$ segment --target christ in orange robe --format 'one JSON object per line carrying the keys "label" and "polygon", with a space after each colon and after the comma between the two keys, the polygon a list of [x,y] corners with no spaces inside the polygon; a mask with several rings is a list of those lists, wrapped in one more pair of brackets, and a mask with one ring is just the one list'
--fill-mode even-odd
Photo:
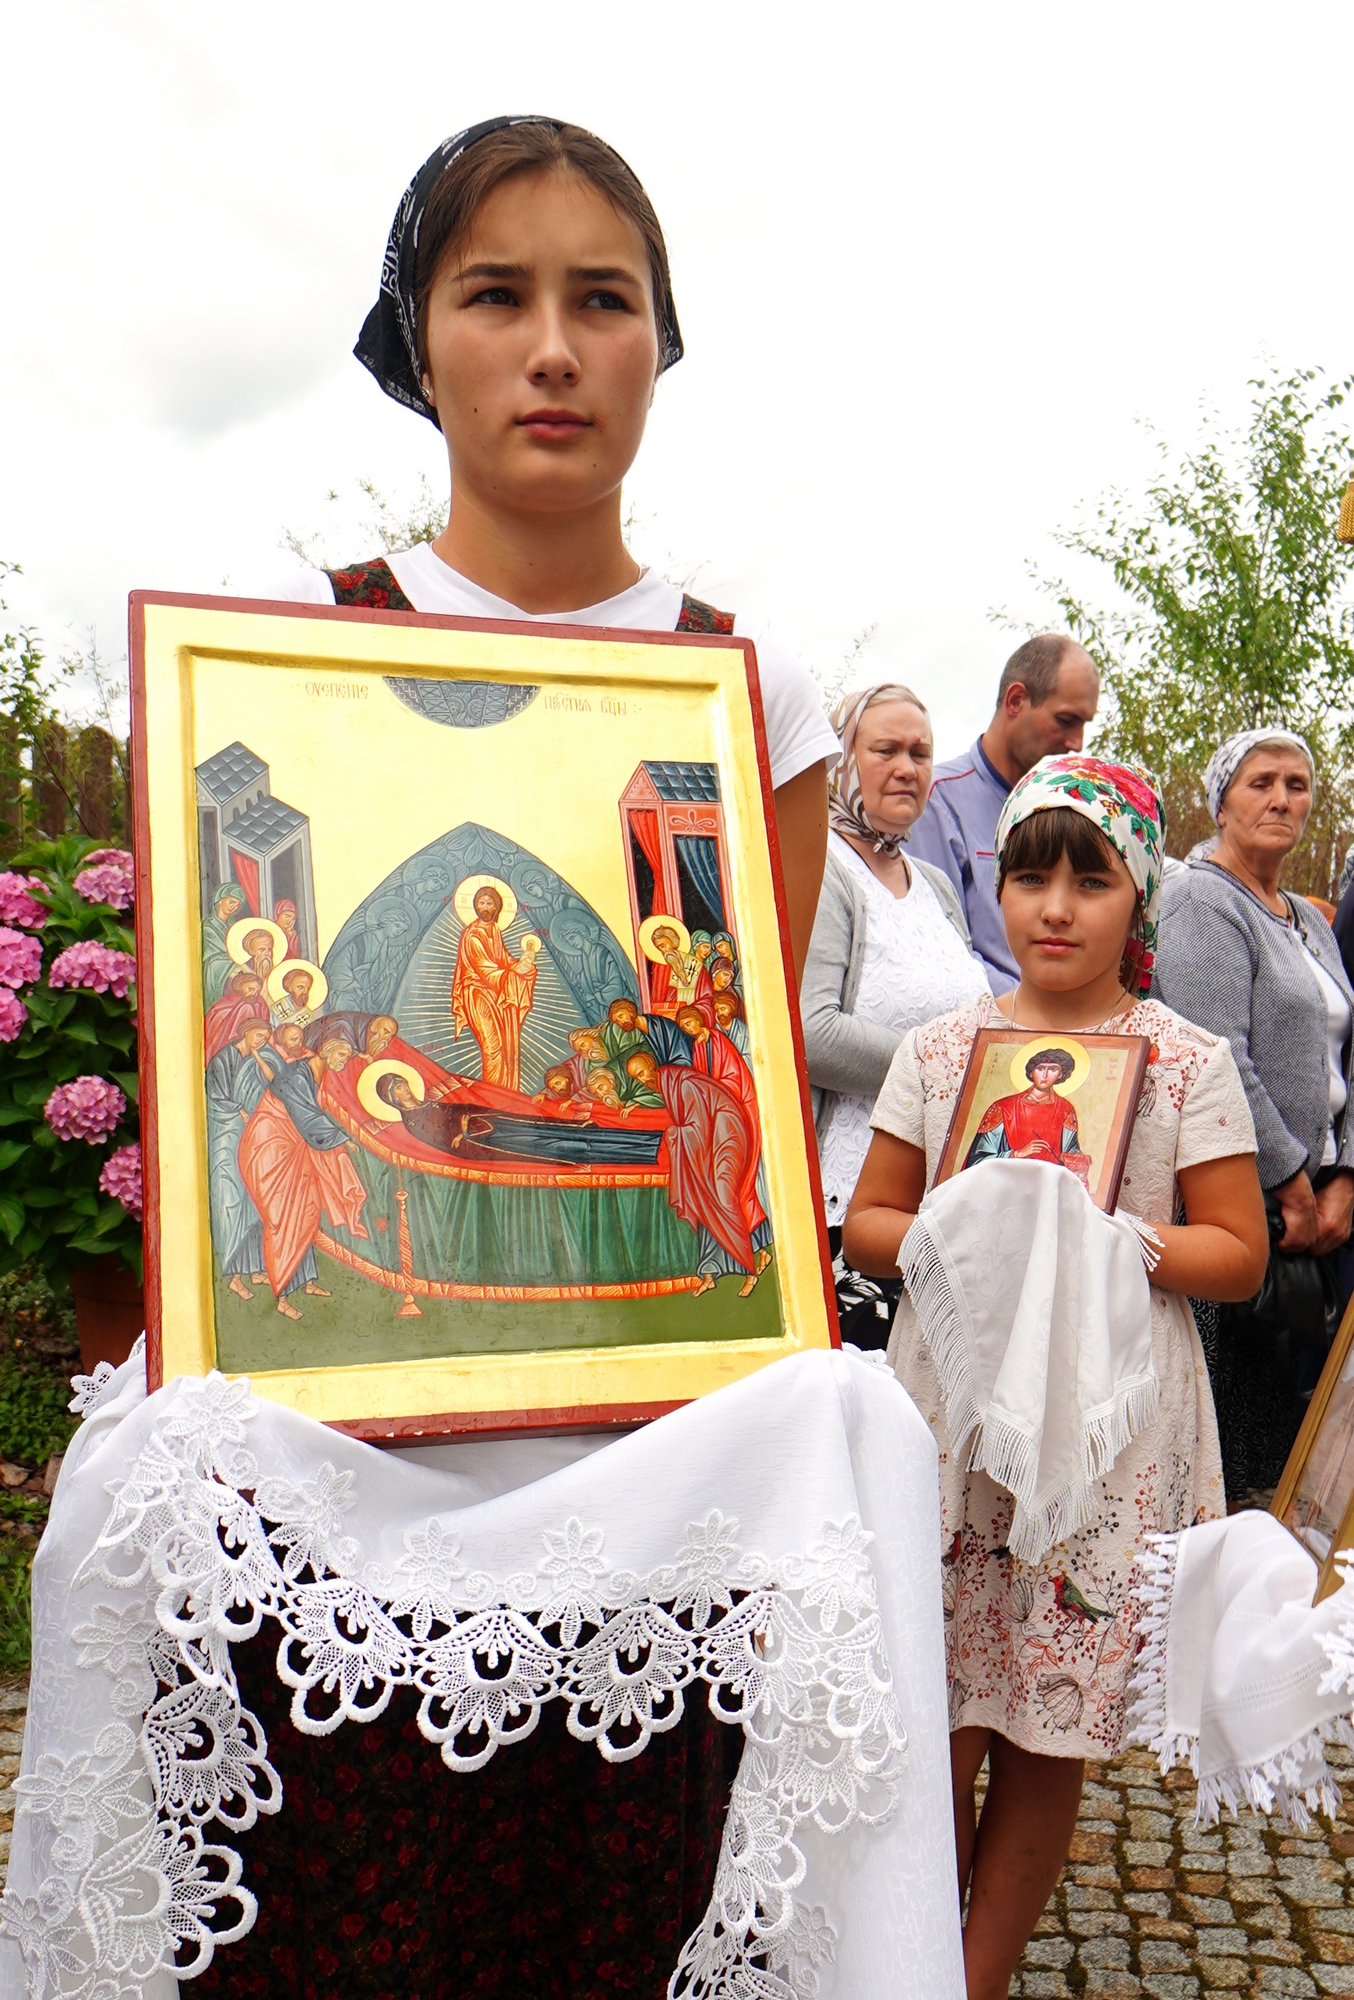
{"label": "christ in orange robe", "polygon": [[459,940],[452,993],[452,1011],[458,1033],[469,1027],[480,1047],[483,1081],[514,1092],[520,1090],[520,1046],[522,1021],[531,1008],[537,967],[532,953],[526,950],[521,960],[511,958],[498,923],[503,907],[502,896],[486,884],[474,894],[475,919],[463,931]]}

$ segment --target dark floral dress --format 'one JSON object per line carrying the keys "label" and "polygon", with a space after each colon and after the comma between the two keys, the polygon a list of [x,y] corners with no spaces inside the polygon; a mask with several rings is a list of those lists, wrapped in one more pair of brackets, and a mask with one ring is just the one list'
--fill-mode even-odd
{"label": "dark floral dress", "polygon": [[630,1763],[612,1764],[568,1733],[563,1702],[548,1703],[533,1736],[500,1750],[479,1773],[453,1772],[417,1728],[418,1693],[398,1688],[377,1723],[345,1725],[329,1737],[304,1736],[289,1721],[290,1693],[276,1674],[277,1627],[266,1623],[258,1637],[234,1650],[242,1701],[261,1720],[284,1791],[283,1809],[242,1835],[219,1827],[207,1835],[236,1848],[260,1910],[247,1937],[222,1949],[193,1988],[229,2000],[468,2000],[485,1994],[524,2000],[661,2000],[684,1941],[698,1926],[710,1899],[729,1794],[743,1748],[742,1730],[712,1717],[703,1685],[689,1690],[684,1718]]}

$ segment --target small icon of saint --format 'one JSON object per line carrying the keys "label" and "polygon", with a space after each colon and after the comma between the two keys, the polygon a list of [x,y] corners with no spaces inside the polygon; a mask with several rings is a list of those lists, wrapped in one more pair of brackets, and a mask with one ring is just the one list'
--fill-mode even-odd
{"label": "small icon of saint", "polygon": [[988,1158],[1020,1158],[1059,1164],[1073,1171],[1087,1186],[1092,1159],[1081,1150],[1077,1117],[1073,1103],[1056,1088],[1074,1074],[1075,1062],[1070,1052],[1055,1047],[1037,1051],[1024,1065],[1030,1088],[994,1100],[985,1112],[964,1160],[965,1169]]}

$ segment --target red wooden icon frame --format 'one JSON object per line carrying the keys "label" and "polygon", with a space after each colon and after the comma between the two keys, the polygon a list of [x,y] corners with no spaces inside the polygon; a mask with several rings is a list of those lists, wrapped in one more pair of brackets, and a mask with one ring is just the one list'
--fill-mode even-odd
{"label": "red wooden icon frame", "polygon": [[[136,877],[140,1105],[145,1197],[144,1221],[147,1382],[152,1392],[163,1384],[162,1309],[154,957],[151,917],[151,831],[144,773],[147,743],[144,610],[152,606],[250,613],[279,618],[595,642],[740,650],[743,654],[769,854],[824,1297],[831,1347],[841,1344],[792,952],[760,683],[753,642],[735,636],[467,618],[356,607],[139,590],[129,596],[132,791]],[[679,1401],[603,1404],[551,1409],[506,1409],[328,1421],[331,1427],[364,1440],[393,1442],[461,1436],[485,1437],[634,1428],[683,1405]]]}

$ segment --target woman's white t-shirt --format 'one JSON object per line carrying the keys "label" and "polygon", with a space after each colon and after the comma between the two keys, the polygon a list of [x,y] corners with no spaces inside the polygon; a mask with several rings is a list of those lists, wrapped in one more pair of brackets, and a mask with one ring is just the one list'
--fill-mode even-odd
{"label": "woman's white t-shirt", "polygon": [[[384,558],[413,609],[423,614],[668,632],[676,629],[684,595],[680,588],[647,571],[631,588],[597,605],[564,612],[530,613],[488,592],[446,565],[426,542]],[[756,649],[773,787],[778,787],[819,761],[836,762],[841,746],[827,719],[819,692],[807,670],[776,640],[735,620],[734,635],[751,639]],[[303,571],[265,593],[274,600],[328,605],[335,602],[330,577],[321,569]]]}

